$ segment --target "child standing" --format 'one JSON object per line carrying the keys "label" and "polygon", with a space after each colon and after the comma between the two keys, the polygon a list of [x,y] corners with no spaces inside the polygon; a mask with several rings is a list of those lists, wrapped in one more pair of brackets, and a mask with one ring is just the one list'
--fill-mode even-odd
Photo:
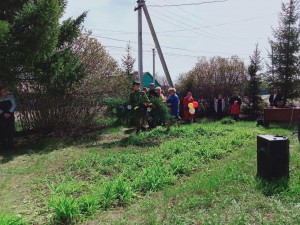
{"label": "child standing", "polygon": [[240,111],[240,107],[238,103],[238,101],[234,101],[234,103],[231,108],[231,114],[233,119],[237,121],[239,118]]}

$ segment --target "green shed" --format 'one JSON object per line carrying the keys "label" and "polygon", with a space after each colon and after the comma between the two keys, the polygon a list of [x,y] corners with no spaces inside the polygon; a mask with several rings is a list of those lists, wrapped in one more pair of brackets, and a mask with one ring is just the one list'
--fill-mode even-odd
{"label": "green shed", "polygon": [[[145,87],[149,88],[151,83],[153,83],[153,77],[149,72],[145,72],[147,73],[144,73],[143,77],[142,82],[143,87]],[[162,87],[160,83],[156,80],[155,83],[155,87]]]}

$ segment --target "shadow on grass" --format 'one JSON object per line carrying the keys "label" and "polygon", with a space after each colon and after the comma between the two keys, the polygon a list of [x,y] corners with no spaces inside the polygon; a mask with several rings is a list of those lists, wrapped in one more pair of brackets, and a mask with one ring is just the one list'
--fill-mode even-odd
{"label": "shadow on grass", "polygon": [[264,195],[268,197],[274,196],[286,191],[289,189],[289,178],[285,178],[270,180],[265,179],[260,177],[256,177],[256,188]]}
{"label": "shadow on grass", "polygon": [[46,154],[52,152],[52,151],[61,149],[76,145],[87,145],[98,140],[99,136],[106,133],[111,131],[113,132],[119,127],[109,126],[97,126],[78,132],[75,134],[63,134],[65,135],[50,134],[46,135],[40,132],[20,132],[15,135],[15,146],[13,149],[0,151],[0,164],[4,164],[9,162],[15,158],[23,155]]}
{"label": "shadow on grass", "polygon": [[[130,146],[145,147],[151,147],[159,145],[163,142],[162,141],[161,137],[167,133],[161,130],[155,130],[156,133],[154,137],[150,137],[146,135],[131,135],[122,139],[118,141],[102,144],[101,147],[104,148],[108,149],[118,147],[126,147]],[[128,130],[124,132],[127,134],[134,134],[136,130],[134,129],[128,129]]]}

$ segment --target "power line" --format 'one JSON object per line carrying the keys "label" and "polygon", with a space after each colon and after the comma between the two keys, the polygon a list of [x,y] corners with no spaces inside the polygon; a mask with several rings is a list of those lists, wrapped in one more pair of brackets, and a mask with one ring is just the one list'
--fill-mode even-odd
{"label": "power line", "polygon": [[[215,35],[205,31],[198,29],[197,29],[189,24],[186,23],[173,17],[169,16],[165,14],[152,9],[152,11],[157,13],[172,20],[173,21],[178,22],[176,23],[183,24],[179,26],[183,29],[186,29],[188,26],[189,28],[187,29],[194,33],[197,34],[205,35],[210,38],[217,39],[217,38],[213,36],[217,36]],[[156,16],[156,18],[157,18],[166,22],[170,24],[178,27],[178,24],[175,24],[164,20]],[[198,33],[201,32],[203,33]],[[183,25],[185,26],[182,26]],[[198,31],[200,32],[197,32]]]}
{"label": "power line", "polygon": [[195,3],[188,3],[182,4],[166,5],[148,5],[148,7],[171,7],[186,6],[194,6],[206,4],[219,3],[223,2],[227,2],[229,0],[218,0],[214,1],[210,1]]}
{"label": "power line", "polygon": [[[211,57],[212,56],[198,55],[192,55],[182,54],[178,54],[166,52],[164,54],[169,56],[178,57],[195,58],[207,57]],[[113,46],[107,46],[109,45],[103,47],[112,48],[112,50],[126,50],[126,48],[125,47]],[[144,52],[150,56],[151,54],[152,56],[152,51],[148,50],[144,50]],[[250,58],[248,57],[239,57],[240,59],[247,60]],[[113,53],[113,55],[119,55],[123,56],[125,54],[117,53]],[[262,56],[263,59],[269,57],[267,56]],[[132,49],[132,51],[137,52],[137,50],[136,49]]]}
{"label": "power line", "polygon": [[[212,52],[202,51],[198,51],[182,48],[173,47],[167,46],[161,46],[168,49],[176,50],[180,50],[189,52],[194,53],[200,53],[213,54],[217,54],[234,55],[239,55],[250,56],[250,54],[241,53],[239,54],[235,53],[221,52]],[[128,43],[128,40],[124,40],[120,39],[112,38],[96,35],[91,35],[100,38],[116,41],[121,42]],[[153,44],[143,44],[147,46],[152,46],[153,48]],[[130,42],[135,44],[138,42],[132,41]],[[196,57],[195,55],[194,57]]]}

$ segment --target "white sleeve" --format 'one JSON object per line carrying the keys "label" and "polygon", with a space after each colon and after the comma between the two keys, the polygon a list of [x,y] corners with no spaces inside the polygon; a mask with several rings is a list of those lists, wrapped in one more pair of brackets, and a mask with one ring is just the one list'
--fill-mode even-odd
{"label": "white sleeve", "polygon": [[214,106],[215,112],[217,112],[218,104],[216,99],[214,99]]}
{"label": "white sleeve", "polygon": [[16,105],[15,98],[11,95],[8,97],[11,102],[12,105],[9,111],[11,113],[13,113],[14,112],[16,108]]}

